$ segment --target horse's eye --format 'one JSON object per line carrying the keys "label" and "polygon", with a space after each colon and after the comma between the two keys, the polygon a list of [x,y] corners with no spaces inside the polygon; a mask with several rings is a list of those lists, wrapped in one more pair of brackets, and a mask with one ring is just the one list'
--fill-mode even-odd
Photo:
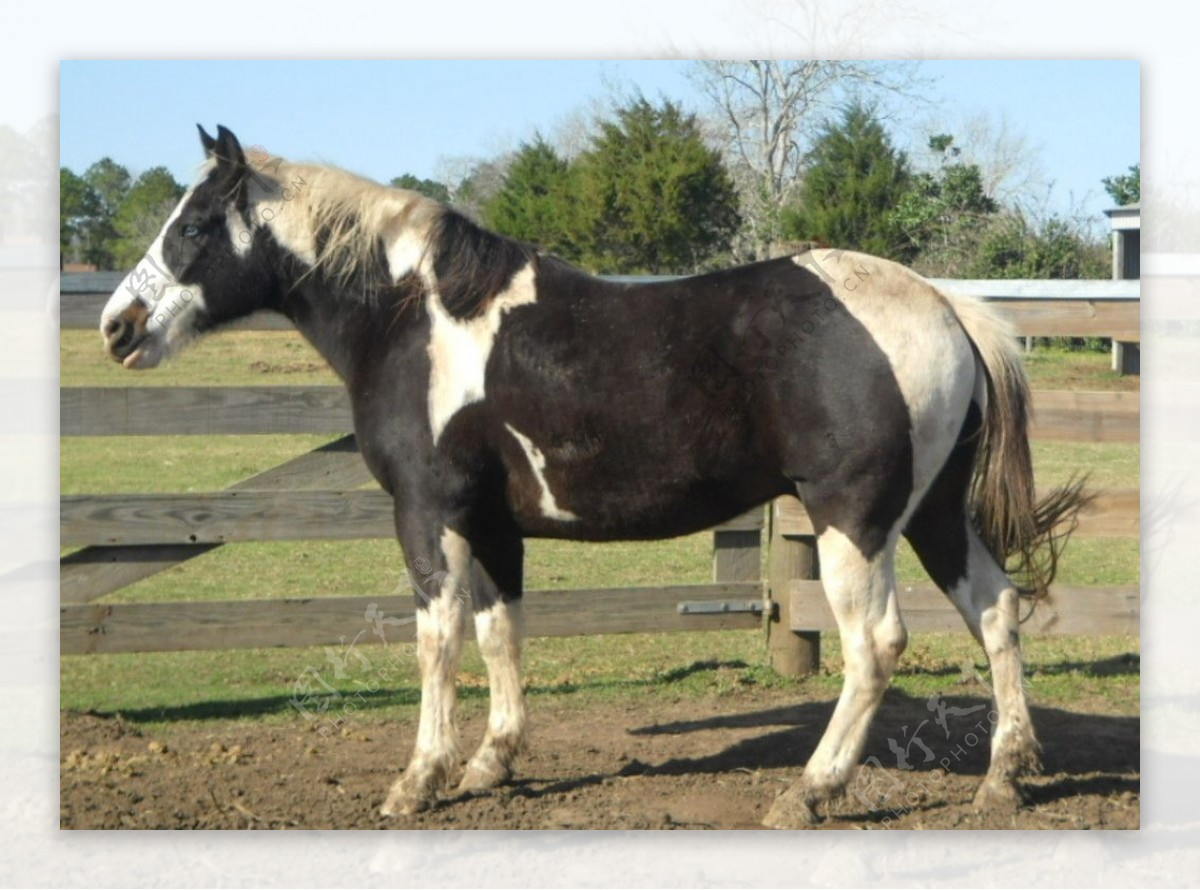
{"label": "horse's eye", "polygon": [[196,238],[200,233],[199,227],[193,224],[185,226],[182,233],[185,238]]}

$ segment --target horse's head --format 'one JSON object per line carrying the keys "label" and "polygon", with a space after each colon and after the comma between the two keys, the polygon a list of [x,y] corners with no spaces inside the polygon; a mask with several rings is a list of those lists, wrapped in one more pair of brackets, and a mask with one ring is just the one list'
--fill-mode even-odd
{"label": "horse's head", "polygon": [[215,139],[200,128],[201,141],[207,158],[197,183],[185,193],[146,254],[107,301],[99,325],[108,355],[128,368],[152,368],[202,333],[272,304],[278,298],[279,280],[265,254],[262,230],[251,225],[248,193],[253,182],[261,187],[264,178],[250,171],[242,148],[234,134],[221,126]]}

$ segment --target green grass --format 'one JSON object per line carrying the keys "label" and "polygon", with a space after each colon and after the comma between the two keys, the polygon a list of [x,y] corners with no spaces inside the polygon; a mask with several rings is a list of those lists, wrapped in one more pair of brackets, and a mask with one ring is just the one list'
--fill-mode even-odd
{"label": "green grass", "polygon": [[1053,390],[1114,391],[1138,391],[1141,378],[1137,375],[1119,375],[1111,370],[1111,353],[1071,350],[1060,347],[1039,346],[1031,352],[1023,354],[1024,363],[1034,389]]}
{"label": "green grass", "polygon": [[338,384],[338,379],[319,354],[294,331],[263,332],[253,331],[227,331],[203,339],[190,346],[184,355],[150,372],[130,372],[106,357],[102,351],[99,332],[68,330],[60,334],[60,385],[118,387],[228,385],[297,385]]}
{"label": "green grass", "polygon": [[[344,695],[359,692],[372,677],[384,677],[377,691],[364,694],[364,708],[384,718],[414,720],[420,687],[415,659],[401,649],[360,648],[371,662],[370,668],[353,663],[346,680],[336,681],[323,648],[163,653],[97,656],[64,656],[61,660],[61,708],[121,714],[127,720],[156,724],[221,717],[287,722],[301,720],[290,700],[296,682],[312,668]],[[835,698],[841,685],[840,649],[836,635],[824,635],[821,668],[815,676],[797,679],[780,677],[769,668],[761,631],[727,631],[650,635],[639,634],[528,640],[524,659],[526,690],[534,709],[540,700],[554,700],[559,707],[584,708],[596,701],[665,702],[704,697],[738,698],[759,689],[795,690],[797,697]],[[1135,637],[1048,637],[1027,639],[1024,643],[1031,698],[1041,706],[1064,706],[1103,699],[1108,710],[1136,713],[1139,698],[1139,643]],[[966,634],[914,634],[893,685],[911,697],[926,697],[934,693],[986,696],[987,663],[981,651]],[[475,646],[464,649],[459,695],[468,712],[484,707],[487,676]]]}
{"label": "green grass", "polygon": [[[598,697],[647,697],[663,700],[702,695],[735,696],[760,687],[818,690],[833,697],[841,683],[837,635],[824,635],[822,672],[802,681],[779,678],[769,669],[760,631],[725,632],[534,639],[527,644],[527,680],[531,697],[552,697],[566,706],[583,707]],[[61,657],[61,703],[64,708],[122,713],[130,719],[157,721],[226,716],[280,720],[300,720],[287,699],[305,667],[326,668],[325,651],[319,648]],[[215,600],[301,596],[389,595],[400,580],[402,560],[394,540],[373,541],[248,543],[225,547],[105,597],[100,602]],[[194,492],[215,490],[276,465],[330,440],[323,436],[64,438],[61,442],[62,493]],[[239,385],[337,383],[333,375],[294,333],[228,332],[201,342],[176,363],[147,374],[130,373],[103,359],[94,332],[67,331],[61,339],[62,386]],[[526,576],[529,589],[702,583],[711,579],[711,533],[658,542],[595,544],[537,540],[527,543]],[[1116,706],[1136,710],[1138,692],[1137,639],[1052,637],[1026,642],[1034,700],[1067,704],[1102,695]],[[1137,445],[1035,442],[1033,448],[1040,488],[1061,484],[1078,470],[1090,471],[1096,488],[1137,488],[1140,450]],[[914,635],[896,686],[912,696],[951,688],[984,664],[982,655],[967,635]],[[1074,585],[1134,584],[1138,579],[1138,541],[1078,538],[1071,541],[1060,570],[1059,583]],[[1109,373],[1107,356],[1040,350],[1027,358],[1035,388],[1136,389],[1136,380]],[[404,657],[370,706],[385,716],[413,716],[417,694],[415,663]],[[473,646],[464,659],[464,704],[479,708],[485,696],[484,671]],[[922,582],[926,576],[907,546],[902,546],[897,569],[903,582]],[[371,648],[367,656],[381,660],[384,650]],[[346,693],[357,689],[351,679],[342,684]]]}

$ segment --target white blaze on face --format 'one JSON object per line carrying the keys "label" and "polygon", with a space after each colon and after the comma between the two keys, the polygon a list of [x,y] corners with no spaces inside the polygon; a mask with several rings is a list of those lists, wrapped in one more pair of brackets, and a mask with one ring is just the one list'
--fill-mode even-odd
{"label": "white blaze on face", "polygon": [[[134,338],[140,344],[122,361],[126,368],[152,368],[177,351],[195,336],[194,317],[204,306],[203,289],[197,284],[184,285],[178,282],[163,257],[163,245],[166,234],[192,198],[197,186],[193,184],[179,201],[144,257],[124,279],[105,305],[100,324],[102,334],[110,321],[123,318],[137,326]],[[211,160],[204,167],[197,185],[206,178],[213,165]]]}
{"label": "white blaze on face", "polygon": [[435,444],[448,423],[459,410],[484,398],[486,365],[504,314],[514,307],[536,302],[536,290],[533,264],[528,264],[515,274],[508,288],[492,300],[481,315],[467,319],[457,319],[446,310],[435,289],[430,293],[427,304],[431,322],[431,332],[428,353],[431,361],[430,388],[428,399],[431,430]]}

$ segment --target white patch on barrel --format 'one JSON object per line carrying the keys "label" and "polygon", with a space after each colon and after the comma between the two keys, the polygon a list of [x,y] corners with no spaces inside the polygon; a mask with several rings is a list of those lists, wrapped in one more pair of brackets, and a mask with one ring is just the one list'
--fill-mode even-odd
{"label": "white patch on barrel", "polygon": [[545,517],[565,521],[573,521],[578,519],[577,515],[569,511],[560,508],[553,494],[550,490],[545,475],[546,462],[544,454],[530,439],[519,432],[509,424],[505,424],[506,428],[522,447],[541,490],[540,509]]}
{"label": "white patch on barrel", "polygon": [[535,274],[532,264],[528,264],[515,274],[508,288],[492,299],[481,315],[466,319],[457,319],[448,312],[435,288],[431,292],[426,302],[431,321],[431,330],[428,351],[431,363],[428,403],[431,430],[435,445],[452,417],[463,408],[484,398],[486,365],[505,313],[515,307],[536,302]]}

